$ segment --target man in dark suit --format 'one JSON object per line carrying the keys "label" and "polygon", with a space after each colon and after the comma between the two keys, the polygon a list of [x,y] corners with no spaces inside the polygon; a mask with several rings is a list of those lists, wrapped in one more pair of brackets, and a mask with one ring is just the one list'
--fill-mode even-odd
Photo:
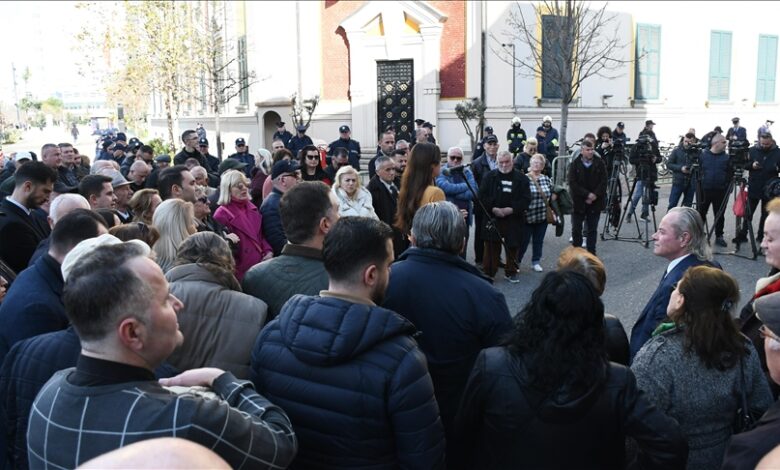
{"label": "man in dark suit", "polygon": [[12,194],[0,203],[0,258],[12,269],[18,273],[27,267],[30,259],[40,241],[49,236],[51,229],[47,224],[33,216],[32,211],[40,207],[49,197],[58,178],[58,173],[41,162],[29,162],[19,168],[15,174],[15,186]]}
{"label": "man in dark suit", "polygon": [[[375,162],[376,174],[370,180],[367,186],[368,191],[371,193],[374,210],[380,220],[393,227],[397,206],[397,202],[399,190],[396,178],[396,168],[395,163],[389,156],[379,156]],[[399,257],[405,244],[398,242],[403,240],[402,234],[395,228],[393,241],[395,258]]]}
{"label": "man in dark suit", "polygon": [[637,320],[632,330],[630,345],[631,360],[650,338],[653,332],[666,316],[668,303],[675,284],[680,280],[689,267],[701,265],[707,265],[721,268],[718,264],[712,261],[712,253],[707,241],[702,218],[696,210],[686,207],[677,207],[671,209],[662,219],[657,232],[653,234],[654,254],[670,261],[660,283]]}

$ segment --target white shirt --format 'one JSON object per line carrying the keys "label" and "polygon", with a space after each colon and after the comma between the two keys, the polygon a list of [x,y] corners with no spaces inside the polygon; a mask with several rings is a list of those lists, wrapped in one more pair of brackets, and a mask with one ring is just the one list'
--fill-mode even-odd
{"label": "white shirt", "polygon": [[26,207],[12,198],[13,197],[9,196],[5,198],[10,202],[17,206],[21,209],[29,216],[31,215],[31,210]]}
{"label": "white shirt", "polygon": [[692,256],[691,255],[690,253],[679,257],[671,261],[668,266],[665,275],[668,275],[682,260],[688,256]]}

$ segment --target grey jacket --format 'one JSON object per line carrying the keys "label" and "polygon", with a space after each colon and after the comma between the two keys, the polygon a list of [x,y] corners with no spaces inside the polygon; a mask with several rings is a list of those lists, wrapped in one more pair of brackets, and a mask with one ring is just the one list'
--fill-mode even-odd
{"label": "grey jacket", "polygon": [[320,291],[328,289],[329,278],[323,264],[321,250],[304,246],[287,243],[282,250],[281,255],[254,266],[246,274],[242,282],[242,287],[245,293],[261,299],[268,304],[268,322],[278,315],[285,303],[293,296],[297,294],[310,295],[319,295]]}
{"label": "grey jacket", "polygon": [[184,337],[183,345],[175,350],[168,360],[174,366],[181,370],[202,367],[215,367],[232,372],[237,378],[248,378],[251,351],[258,334],[266,322],[267,306],[264,302],[251,296],[231,289],[222,283],[209,271],[197,264],[188,264],[175,267],[166,273],[172,293],[183,302],[184,307],[178,314],[179,325]]}
{"label": "grey jacket", "polygon": [[[726,371],[707,368],[696,355],[685,351],[683,329],[676,328],[655,336],[642,347],[635,357],[632,366],[638,385],[658,408],[669,416],[677,420],[688,441],[689,450],[687,470],[720,468],[725,451],[732,433],[732,426],[740,401],[740,369],[738,365]],[[745,342],[750,354],[743,359],[747,400],[752,410],[762,413],[771,405],[772,399],[769,387],[761,368],[758,356],[752,344]]]}

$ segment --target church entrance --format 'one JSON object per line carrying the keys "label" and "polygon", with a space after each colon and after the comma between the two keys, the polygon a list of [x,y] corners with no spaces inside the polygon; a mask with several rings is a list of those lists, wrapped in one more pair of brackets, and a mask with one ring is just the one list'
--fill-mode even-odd
{"label": "church entrance", "polygon": [[396,127],[396,141],[402,139],[411,143],[411,134],[414,127],[414,85],[413,60],[393,60],[391,61],[377,61],[377,99],[378,111],[377,120],[379,133],[383,132],[390,124]]}

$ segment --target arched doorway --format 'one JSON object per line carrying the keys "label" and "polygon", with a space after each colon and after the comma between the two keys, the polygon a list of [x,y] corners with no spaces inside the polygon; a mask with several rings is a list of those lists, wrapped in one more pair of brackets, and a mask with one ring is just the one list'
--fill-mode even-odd
{"label": "arched doorway", "polygon": [[276,132],[276,123],[281,121],[281,117],[277,112],[273,111],[268,111],[263,114],[263,128],[262,128],[264,147],[270,150],[274,133]]}

